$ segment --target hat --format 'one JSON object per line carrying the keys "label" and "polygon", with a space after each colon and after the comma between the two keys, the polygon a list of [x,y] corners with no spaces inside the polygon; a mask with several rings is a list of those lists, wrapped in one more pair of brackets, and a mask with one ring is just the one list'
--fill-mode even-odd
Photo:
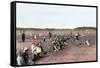
{"label": "hat", "polygon": [[23,52],[27,51],[29,49],[25,47],[23,50]]}

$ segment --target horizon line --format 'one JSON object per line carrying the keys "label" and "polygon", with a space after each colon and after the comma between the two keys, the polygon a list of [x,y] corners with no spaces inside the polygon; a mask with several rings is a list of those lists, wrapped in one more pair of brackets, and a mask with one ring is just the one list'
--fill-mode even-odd
{"label": "horizon line", "polygon": [[[71,29],[80,28],[80,27],[68,28],[48,28],[44,27],[46,28],[36,27],[15,27],[18,28],[28,28],[26,29],[30,28],[39,29]],[[88,27],[97,28],[95,26],[80,26],[83,27]]]}

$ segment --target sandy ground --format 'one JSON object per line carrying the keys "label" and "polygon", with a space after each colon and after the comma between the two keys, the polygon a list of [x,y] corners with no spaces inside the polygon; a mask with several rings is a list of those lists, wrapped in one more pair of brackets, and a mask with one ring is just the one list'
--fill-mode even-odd
{"label": "sandy ground", "polygon": [[[58,63],[69,62],[73,62],[88,61],[95,61],[96,59],[96,36],[95,32],[91,32],[93,33],[89,33],[87,36],[89,40],[90,38],[91,42],[91,46],[82,45],[78,46],[76,45],[75,41],[71,41],[73,42],[69,41],[68,43],[69,44],[65,46],[64,49],[60,50],[56,52],[54,51],[50,51],[50,48],[51,44],[48,39],[42,44],[44,51],[48,52],[45,56],[36,61],[35,64],[41,64],[54,63]],[[24,43],[20,42],[20,39],[15,41],[18,42],[16,44],[18,45],[16,46],[17,52],[23,47],[26,47],[30,49],[32,42],[36,42],[34,43],[41,41],[39,40],[34,40],[34,41],[30,39],[26,40],[26,42]]]}

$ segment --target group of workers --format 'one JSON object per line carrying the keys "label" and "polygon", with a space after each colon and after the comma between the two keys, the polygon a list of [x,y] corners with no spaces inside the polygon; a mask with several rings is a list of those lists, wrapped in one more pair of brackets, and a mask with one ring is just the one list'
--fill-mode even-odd
{"label": "group of workers", "polygon": [[[38,42],[36,45],[36,43],[32,43],[31,48],[32,49],[29,49],[25,47],[21,49],[21,50],[17,55],[17,64],[20,65],[25,65],[29,64],[29,60],[31,60],[33,62],[34,62],[38,59],[40,58],[44,51],[43,52],[43,47],[41,46],[42,44],[42,42]],[[52,44],[52,50],[57,51],[58,51],[64,48],[65,45],[69,45],[67,43],[68,40],[73,39],[73,37],[71,36],[73,36],[71,32],[70,37],[68,37],[65,35],[66,36],[61,35],[57,35],[53,37],[52,33],[50,31],[48,34],[48,38]],[[79,41],[80,40],[80,36],[81,36],[79,32],[77,34],[76,32],[75,38],[74,36],[75,39]],[[25,33],[22,33],[22,42],[25,42]],[[90,40],[86,40],[85,43],[86,45],[90,46]],[[44,35],[43,40],[44,43],[46,41],[46,37]],[[30,59],[30,55],[29,54],[31,51],[31,59]],[[35,38],[36,40],[36,35]]]}
{"label": "group of workers", "polygon": [[42,55],[43,51],[43,47],[40,45],[43,43],[40,42],[36,44],[34,43],[33,42],[30,49],[26,47],[22,48],[21,49],[19,53],[17,55],[17,65],[26,65],[30,64],[30,61],[34,64],[36,60],[40,58]]}

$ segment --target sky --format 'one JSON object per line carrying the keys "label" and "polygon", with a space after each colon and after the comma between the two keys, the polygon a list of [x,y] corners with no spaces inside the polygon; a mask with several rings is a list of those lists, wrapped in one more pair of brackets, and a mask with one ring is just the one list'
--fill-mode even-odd
{"label": "sky", "polygon": [[16,16],[17,16],[16,19],[17,24],[16,27],[27,28],[71,28],[82,27],[86,26],[84,27],[96,27],[96,8],[94,7],[83,7],[69,6],[65,6],[53,5],[35,4],[21,3],[17,3]]}

